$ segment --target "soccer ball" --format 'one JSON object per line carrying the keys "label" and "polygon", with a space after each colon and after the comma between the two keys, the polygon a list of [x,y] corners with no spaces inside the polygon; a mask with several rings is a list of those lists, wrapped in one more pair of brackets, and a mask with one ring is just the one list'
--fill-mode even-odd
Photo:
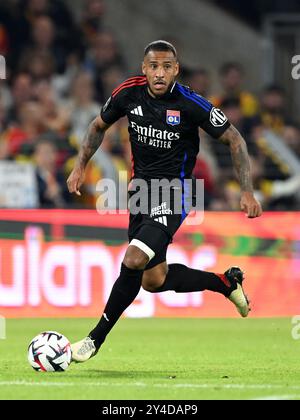
{"label": "soccer ball", "polygon": [[69,340],[66,337],[59,333],[54,331],[48,331],[40,334],[33,338],[28,348],[28,360],[33,369],[37,371],[52,372],[65,371],[71,363],[71,349]]}

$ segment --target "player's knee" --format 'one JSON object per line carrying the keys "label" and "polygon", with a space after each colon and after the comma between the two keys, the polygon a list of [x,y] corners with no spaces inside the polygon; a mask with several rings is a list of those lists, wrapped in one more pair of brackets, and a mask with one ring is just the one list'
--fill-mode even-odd
{"label": "player's knee", "polygon": [[134,251],[129,247],[124,258],[123,263],[127,268],[134,270],[144,270],[149,261],[149,257],[144,253],[143,252],[138,250]]}
{"label": "player's knee", "polygon": [[139,256],[128,256],[124,258],[123,263],[127,268],[134,270],[141,270],[145,269],[146,266],[148,261],[148,258]]}

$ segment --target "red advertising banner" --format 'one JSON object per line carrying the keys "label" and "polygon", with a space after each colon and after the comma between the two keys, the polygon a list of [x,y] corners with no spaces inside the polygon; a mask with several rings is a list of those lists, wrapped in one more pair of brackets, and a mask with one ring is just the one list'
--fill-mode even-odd
{"label": "red advertising banner", "polygon": [[[0,211],[0,315],[7,317],[98,317],[101,313],[114,282],[117,277],[127,244],[123,237],[129,219],[127,215],[99,216],[96,211],[24,211]],[[300,313],[300,213],[266,213],[261,219],[250,220],[240,213],[206,213],[203,223],[199,226],[183,225],[168,252],[168,263],[181,263],[197,269],[222,273],[232,265],[241,266],[246,272],[245,288],[252,302],[252,317],[292,316]],[[209,292],[182,294],[171,292],[152,294],[142,290],[136,300],[123,315],[130,317],[237,317],[234,306],[220,295]],[[79,226],[85,231],[88,227],[99,233],[99,238],[78,237]]]}

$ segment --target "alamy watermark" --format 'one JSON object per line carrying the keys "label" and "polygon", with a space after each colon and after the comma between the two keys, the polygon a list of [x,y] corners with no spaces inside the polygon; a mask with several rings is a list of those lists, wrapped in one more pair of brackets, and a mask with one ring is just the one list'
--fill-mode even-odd
{"label": "alamy watermark", "polygon": [[128,186],[127,172],[119,172],[119,182],[117,183],[110,179],[102,179],[97,183],[96,190],[99,194],[96,205],[98,213],[102,215],[111,214],[125,214],[129,208],[131,214],[135,215],[140,214],[147,215],[154,220],[164,224],[168,223],[167,217],[173,215],[180,215],[182,219],[186,219],[187,225],[200,225],[204,219],[204,181],[197,179],[152,179],[147,181],[143,179],[134,179],[130,181]]}
{"label": "alamy watermark", "polygon": [[6,321],[4,317],[0,316],[0,340],[3,339],[3,340],[6,339]]}
{"label": "alamy watermark", "polygon": [[0,55],[0,79],[4,80],[5,78],[6,80],[6,60],[4,56]]}
{"label": "alamy watermark", "polygon": [[292,78],[295,80],[299,80],[300,78],[300,55],[295,55],[292,59],[292,63],[293,67],[292,70]]}
{"label": "alamy watermark", "polygon": [[293,339],[298,341],[299,339],[300,341],[300,316],[298,315],[293,317],[291,323],[292,323],[292,327],[291,334]]}

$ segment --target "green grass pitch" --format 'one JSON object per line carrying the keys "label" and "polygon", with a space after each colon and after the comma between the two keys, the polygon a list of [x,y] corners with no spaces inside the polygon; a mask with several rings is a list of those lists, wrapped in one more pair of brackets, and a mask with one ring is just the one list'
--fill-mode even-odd
{"label": "green grass pitch", "polygon": [[44,330],[56,330],[64,334],[72,341],[82,338],[95,325],[95,320],[87,319],[70,319],[66,320],[44,319],[7,320],[7,340],[0,340],[0,399],[87,399],[110,400],[116,399],[129,400],[147,399],[169,400],[188,399],[194,400],[211,399],[300,399],[300,341],[293,340],[291,333],[292,328],[291,319],[239,319],[122,319],[113,330],[97,356],[84,364],[78,365],[72,364],[65,373],[38,373],[32,370],[27,361],[27,346],[31,339],[38,333]]}

